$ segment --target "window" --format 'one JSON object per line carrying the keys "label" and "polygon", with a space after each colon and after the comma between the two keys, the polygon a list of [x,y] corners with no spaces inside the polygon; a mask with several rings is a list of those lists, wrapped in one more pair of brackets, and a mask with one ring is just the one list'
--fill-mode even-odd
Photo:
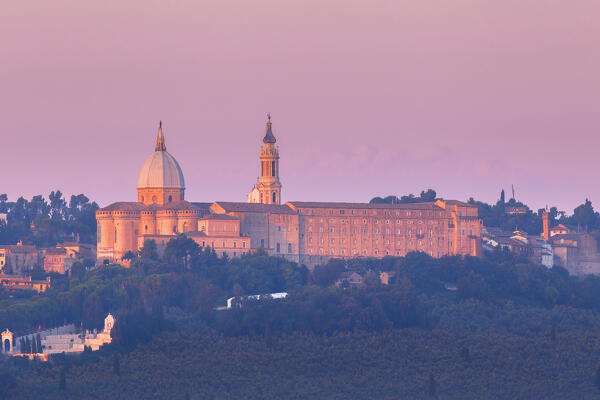
{"label": "window", "polygon": [[[277,162],[273,161],[271,163],[271,176],[276,176],[276,163]],[[275,192],[273,195],[273,201],[275,201]]]}
{"label": "window", "polygon": [[288,243],[288,253],[292,253],[292,244]]}
{"label": "window", "polygon": [[246,248],[246,242],[242,242],[242,247],[245,248]]}
{"label": "window", "polygon": [[114,237],[114,241],[116,244],[117,240],[117,230],[115,227]]}
{"label": "window", "polygon": [[169,203],[172,202],[172,198],[171,194],[168,198],[168,201]]}
{"label": "window", "polygon": [[276,245],[276,249],[277,253],[280,253],[280,243],[277,243]]}
{"label": "window", "polygon": [[97,227],[97,241],[100,242],[101,240],[101,224],[98,224]]}
{"label": "window", "polygon": [[275,203],[277,202],[276,198],[276,194],[274,191],[272,194],[272,202]]}
{"label": "window", "polygon": [[145,232],[149,231],[148,230],[148,226],[146,224],[145,226]]}
{"label": "window", "polygon": [[236,248],[237,247],[237,243],[235,240],[233,243],[233,247]]}
{"label": "window", "polygon": [[260,245],[263,249],[265,244],[264,242],[264,239],[261,239],[260,243],[262,244]]}

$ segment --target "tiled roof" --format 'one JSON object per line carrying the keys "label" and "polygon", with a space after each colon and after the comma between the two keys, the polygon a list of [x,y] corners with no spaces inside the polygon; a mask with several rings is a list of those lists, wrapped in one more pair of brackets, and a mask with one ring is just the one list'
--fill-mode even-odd
{"label": "tiled roof", "polygon": [[356,203],[334,202],[314,202],[292,201],[285,203],[295,208],[319,208],[364,209],[406,209],[410,210],[414,209],[417,210],[441,210],[441,208],[434,203],[412,203],[390,204],[374,203],[376,204],[366,203]]}
{"label": "tiled roof", "polygon": [[450,200],[440,199],[440,201],[446,203],[444,204],[454,205],[462,207],[477,207],[477,205],[476,204],[472,204],[456,200]]}
{"label": "tiled roof", "polygon": [[238,217],[232,216],[225,214],[208,214],[200,218],[202,220],[236,220],[240,221]]}
{"label": "tiled roof", "polygon": [[202,205],[205,203],[191,203],[185,200],[181,200],[163,205],[152,204],[150,205],[146,205],[140,202],[117,202],[113,203],[108,206],[101,209],[101,211],[140,211],[163,210],[202,210],[201,206],[197,206],[196,204]]}
{"label": "tiled roof", "polygon": [[149,206],[144,205],[143,203],[137,202],[115,202],[101,209],[101,211],[140,211],[149,209]]}
{"label": "tiled roof", "polygon": [[224,202],[218,201],[213,204],[223,209],[226,213],[231,212],[249,212],[262,213],[285,214],[297,214],[289,206],[285,205],[255,203],[233,202]]}
{"label": "tiled roof", "polygon": [[62,248],[48,248],[45,250],[45,254],[50,255],[62,255],[66,254],[66,249],[61,247]]}
{"label": "tiled roof", "polygon": [[550,240],[553,244],[557,244],[561,239],[577,241],[580,239],[581,235],[579,234],[567,233],[569,234],[558,234],[551,237]]}
{"label": "tiled roof", "polygon": [[0,245],[0,249],[7,249],[12,253],[27,253],[36,252],[37,250],[36,246],[30,245]]}

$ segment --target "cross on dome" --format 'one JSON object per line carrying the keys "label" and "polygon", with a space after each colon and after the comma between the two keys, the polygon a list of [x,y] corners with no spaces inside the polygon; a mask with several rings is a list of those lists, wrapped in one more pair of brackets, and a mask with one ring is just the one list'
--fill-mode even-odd
{"label": "cross on dome", "polygon": [[159,127],[155,149],[155,151],[166,151],[166,147],[165,140],[162,130],[162,121],[159,122]]}
{"label": "cross on dome", "polygon": [[273,134],[271,126],[272,126],[271,119],[271,115],[269,111],[267,114],[268,120],[266,126],[267,124],[267,129],[265,137],[263,139],[263,143],[268,144],[266,143],[273,144],[277,141]]}

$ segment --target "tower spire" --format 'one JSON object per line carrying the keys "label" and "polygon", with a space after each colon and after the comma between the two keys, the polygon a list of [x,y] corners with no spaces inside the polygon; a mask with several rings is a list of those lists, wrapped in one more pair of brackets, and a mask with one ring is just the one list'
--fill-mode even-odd
{"label": "tower spire", "polygon": [[164,136],[162,130],[162,121],[159,122],[159,127],[155,149],[155,151],[166,151],[166,148]]}
{"label": "tower spire", "polygon": [[272,130],[271,125],[272,127],[271,119],[271,115],[269,111],[267,114],[268,120],[266,124],[267,128],[265,137],[263,139],[263,143],[268,144],[266,143],[273,144],[276,142],[276,139],[272,132]]}

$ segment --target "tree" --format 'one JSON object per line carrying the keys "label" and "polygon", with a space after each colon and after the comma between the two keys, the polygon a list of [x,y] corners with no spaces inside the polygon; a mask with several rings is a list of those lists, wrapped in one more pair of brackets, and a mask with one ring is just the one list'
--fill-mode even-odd
{"label": "tree", "polygon": [[430,373],[427,394],[427,398],[431,400],[438,399],[436,383],[433,373]]}
{"label": "tree", "polygon": [[18,386],[15,378],[9,371],[9,370],[2,366],[0,366],[0,396],[6,396],[6,398],[10,398],[9,396],[13,394],[14,389]]}
{"label": "tree", "polygon": [[114,353],[113,358],[113,374],[117,376],[120,376],[120,368],[119,357],[117,353]]}
{"label": "tree", "polygon": [[422,191],[420,195],[420,200],[424,202],[431,202],[435,201],[437,194],[435,190],[431,189],[427,189],[426,191]]}
{"label": "tree", "polygon": [[65,368],[62,368],[60,373],[59,382],[59,390],[64,391],[66,390],[66,375]]}
{"label": "tree", "polygon": [[599,365],[594,376],[594,384],[600,391],[600,365]]}
{"label": "tree", "polygon": [[143,246],[140,250],[140,255],[141,259],[158,261],[159,257],[155,240],[152,240],[146,239]]}
{"label": "tree", "polygon": [[80,262],[76,262],[71,265],[70,273],[71,277],[81,280],[83,277],[85,273],[85,269],[82,263]]}
{"label": "tree", "polygon": [[164,261],[170,263],[174,264],[185,270],[189,269],[191,259],[198,257],[200,249],[197,243],[192,239],[188,238],[185,234],[181,234],[176,238],[169,241],[166,246],[163,256]]}
{"label": "tree", "polygon": [[40,334],[38,333],[36,336],[36,341],[37,353],[43,353],[43,348],[42,346]]}
{"label": "tree", "polygon": [[573,220],[577,223],[578,227],[584,227],[586,233],[590,227],[594,227],[597,219],[597,213],[595,213],[591,202],[586,198],[585,202],[576,208],[574,209]]}
{"label": "tree", "polygon": [[505,193],[504,189],[501,190],[500,199],[500,203],[503,204],[505,203]]}

